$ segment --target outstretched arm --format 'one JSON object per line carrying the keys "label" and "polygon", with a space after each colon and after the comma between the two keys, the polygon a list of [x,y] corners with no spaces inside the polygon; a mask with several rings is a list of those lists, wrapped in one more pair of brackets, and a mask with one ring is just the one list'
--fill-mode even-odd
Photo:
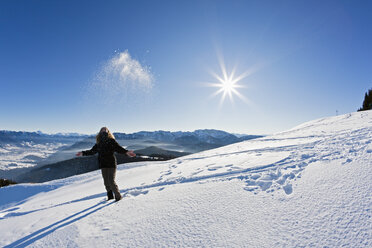
{"label": "outstretched arm", "polygon": [[96,154],[98,152],[97,148],[97,144],[96,144],[89,150],[87,150],[80,152],[77,153],[76,156],[87,156]]}
{"label": "outstretched arm", "polygon": [[118,144],[119,143],[115,140],[114,139],[115,152],[123,154],[125,154],[130,157],[135,157],[136,155],[133,151],[129,151],[124,148]]}
{"label": "outstretched arm", "polygon": [[127,152],[126,155],[130,157],[136,157],[136,154],[131,150]]}

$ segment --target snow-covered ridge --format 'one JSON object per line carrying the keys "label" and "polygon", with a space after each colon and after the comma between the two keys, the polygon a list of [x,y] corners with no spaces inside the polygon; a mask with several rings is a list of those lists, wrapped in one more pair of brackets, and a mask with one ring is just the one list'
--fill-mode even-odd
{"label": "snow-covered ridge", "polygon": [[141,139],[146,138],[153,139],[161,141],[174,141],[186,137],[193,137],[197,138],[201,142],[210,142],[211,139],[221,139],[219,140],[228,139],[232,139],[236,141],[240,141],[254,138],[263,136],[259,135],[242,135],[239,137],[233,134],[224,131],[212,129],[199,129],[191,132],[189,131],[177,131],[175,132],[159,130],[160,131],[142,131],[129,134],[123,133],[114,133],[117,138],[124,139]]}
{"label": "snow-covered ridge", "polygon": [[21,184],[0,189],[0,246],[11,247],[22,247],[30,245],[37,247],[50,246],[104,247],[125,245],[129,247],[201,247],[370,247],[372,243],[371,209],[372,203],[372,111],[365,111],[308,122],[287,131],[270,136],[238,143],[164,162],[145,162],[118,165],[117,181],[124,197],[119,203],[104,202],[105,192],[99,171],[41,184]]}
{"label": "snow-covered ridge", "polygon": [[[246,141],[191,155],[175,160],[161,176],[162,180],[172,182],[201,180],[209,178],[223,178],[227,180],[238,178],[246,183],[245,190],[256,192],[264,191],[271,192],[281,189],[287,194],[291,194],[294,181],[301,177],[301,173],[310,163],[340,160],[343,165],[362,158],[371,158],[370,164],[372,160],[372,111],[365,111],[341,116],[326,118],[305,123],[288,131],[262,138]],[[199,165],[202,160],[203,166]]]}
{"label": "snow-covered ridge", "polygon": [[[0,131],[0,176],[17,181],[18,177],[32,169],[44,165],[51,164],[73,158],[77,151],[89,149],[94,145],[95,141],[94,135],[84,135],[72,133],[45,134],[40,131],[34,132],[28,132],[4,131]],[[226,132],[218,130],[197,130],[193,132],[177,132],[159,131],[151,132],[143,131],[131,134],[119,133],[114,133],[120,144],[133,150],[143,149],[147,147],[154,146],[167,150],[191,153],[218,147],[244,140],[255,138],[261,136],[246,136],[238,138],[235,136]]]}

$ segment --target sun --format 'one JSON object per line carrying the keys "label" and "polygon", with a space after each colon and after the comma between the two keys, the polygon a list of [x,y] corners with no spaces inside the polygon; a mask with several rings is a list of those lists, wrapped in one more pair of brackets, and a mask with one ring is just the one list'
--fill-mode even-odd
{"label": "sun", "polygon": [[230,80],[227,80],[222,82],[222,87],[223,91],[229,93],[235,90],[234,86],[235,88],[234,82]]}
{"label": "sun", "polygon": [[229,98],[231,102],[234,102],[234,96],[236,96],[245,102],[248,100],[237,90],[240,88],[245,88],[245,86],[241,84],[239,84],[240,81],[247,76],[247,73],[244,73],[238,76],[235,76],[235,71],[236,71],[235,67],[230,73],[228,73],[224,64],[221,60],[220,62],[221,72],[222,75],[219,75],[214,72],[211,72],[212,76],[219,82],[215,83],[209,83],[208,86],[220,88],[212,95],[215,96],[220,94],[222,95],[221,100],[221,105],[225,100],[227,96]]}

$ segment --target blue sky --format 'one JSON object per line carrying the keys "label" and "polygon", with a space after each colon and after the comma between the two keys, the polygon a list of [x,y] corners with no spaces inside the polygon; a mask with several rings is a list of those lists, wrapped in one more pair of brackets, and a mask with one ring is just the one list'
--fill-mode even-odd
{"label": "blue sky", "polygon": [[[0,3],[0,129],[34,131],[96,133],[101,126],[107,126],[114,132],[133,132],[143,130],[190,130],[212,128],[238,133],[257,134],[268,134],[285,130],[306,121],[332,115],[353,112],[361,106],[365,92],[372,87],[372,1],[158,1],[2,1]],[[211,72],[222,75],[219,60],[224,62],[228,74],[235,68],[238,75],[247,71],[253,72],[238,82],[245,87],[237,89],[246,101],[234,96],[233,100],[226,98],[221,105],[221,94],[212,96],[219,88],[206,87],[206,82],[218,82]],[[128,67],[134,74],[126,74],[118,79],[117,71]],[[125,55],[127,59],[113,65],[113,61],[117,61]],[[143,79],[143,74],[150,77]]]}

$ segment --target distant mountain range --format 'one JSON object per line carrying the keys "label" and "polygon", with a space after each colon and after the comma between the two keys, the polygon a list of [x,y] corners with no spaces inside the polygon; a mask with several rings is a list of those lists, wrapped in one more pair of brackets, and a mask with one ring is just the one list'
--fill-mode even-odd
{"label": "distant mountain range", "polygon": [[[117,140],[153,140],[165,142],[171,142],[183,144],[186,143],[190,143],[194,144],[197,143],[220,144],[230,144],[233,142],[237,142],[245,140],[263,137],[262,135],[235,135],[224,131],[211,129],[201,129],[191,132],[185,132],[155,131],[151,132],[147,131],[142,131],[130,134],[122,133],[114,133]],[[35,132],[14,131],[0,130],[0,144],[5,144],[21,142],[47,143],[50,142],[62,142],[87,139],[96,137],[94,135],[90,135],[75,133],[67,133],[47,134],[39,131]]]}
{"label": "distant mountain range", "polygon": [[191,154],[186,152],[181,152],[165,150],[155,146],[151,146],[143,149],[135,150],[135,153],[138,155],[143,155],[153,157],[161,157],[171,159],[171,158],[175,158]]}
{"label": "distant mountain range", "polygon": [[[214,148],[242,141],[262,137],[264,137],[259,135],[240,135],[238,136],[224,131],[211,129],[205,129],[201,130],[196,130],[192,132],[185,132],[155,131],[151,132],[147,131],[143,131],[129,134],[123,133],[113,133],[120,144],[134,150],[139,149],[143,149],[149,146],[155,146],[167,150],[175,150],[181,152],[186,152],[191,153]],[[70,150],[81,149],[85,149],[91,146],[95,143],[95,135],[85,135],[74,133],[69,133],[47,134],[40,132],[7,131],[3,130],[0,133],[0,146],[3,145],[12,144],[16,145],[23,142],[30,142],[36,144],[60,143],[70,146],[64,148]]]}
{"label": "distant mountain range", "polygon": [[[76,160],[75,155],[77,151],[88,150],[95,144],[95,135],[85,135],[74,133],[69,133],[47,134],[40,132],[31,132],[9,131],[2,130],[0,133],[0,173],[10,179],[16,179],[27,173],[32,173],[28,176],[35,175],[41,175],[42,169],[49,168],[53,171],[57,168],[65,168],[77,166],[83,171],[97,167],[93,165],[80,166],[79,162],[84,161],[91,163],[95,159]],[[119,144],[143,156],[156,157],[163,159],[169,159],[223,146],[242,141],[262,137],[264,137],[259,135],[238,135],[242,137],[223,131],[210,129],[204,129],[191,132],[147,131],[143,131],[130,134],[122,133],[113,133]],[[43,180],[52,178],[54,173],[50,174],[43,172]],[[137,157],[141,160],[146,158]],[[71,173],[63,173],[65,174],[71,175]]]}
{"label": "distant mountain range", "polygon": [[[190,132],[184,132],[180,131],[176,132],[164,131],[142,131],[130,134],[122,133],[113,133],[120,144],[131,150],[140,150],[145,149],[154,151],[153,153],[159,154],[160,151],[164,155],[172,151],[174,156],[178,151],[178,155],[194,153],[227,145],[234,143],[261,137],[264,136],[256,135],[235,135],[224,131],[211,129],[203,129]],[[5,148],[10,146],[17,147],[21,147],[25,150],[31,146],[34,152],[38,145],[43,145],[44,149],[51,144],[58,144],[58,150],[54,153],[42,159],[38,159],[36,163],[43,164],[48,164],[72,158],[76,151],[86,150],[91,148],[95,143],[95,135],[84,135],[76,133],[69,133],[47,134],[40,132],[7,131],[3,129],[0,133],[0,148]],[[26,157],[31,161],[30,157]]]}
{"label": "distant mountain range", "polygon": [[[205,129],[201,130],[196,130],[192,132],[185,132],[155,131],[153,132],[143,131],[130,134],[120,133],[114,133],[116,138],[119,142],[128,143],[124,141],[132,140],[144,141],[151,141],[148,143],[152,143],[152,146],[158,146],[164,149],[168,149],[173,146],[173,149],[183,152],[187,152],[192,153],[214,148],[230,144],[242,141],[256,138],[263,137],[258,135],[247,135],[240,137],[224,131],[211,129]],[[134,149],[138,149],[138,147],[134,147]]]}
{"label": "distant mountain range", "polygon": [[0,130],[0,145],[9,144],[16,144],[22,142],[32,142],[36,144],[55,143],[73,143],[84,138],[90,137],[89,135],[85,135],[74,133],[66,133],[50,134],[46,134],[39,131],[35,132],[16,131]]}

